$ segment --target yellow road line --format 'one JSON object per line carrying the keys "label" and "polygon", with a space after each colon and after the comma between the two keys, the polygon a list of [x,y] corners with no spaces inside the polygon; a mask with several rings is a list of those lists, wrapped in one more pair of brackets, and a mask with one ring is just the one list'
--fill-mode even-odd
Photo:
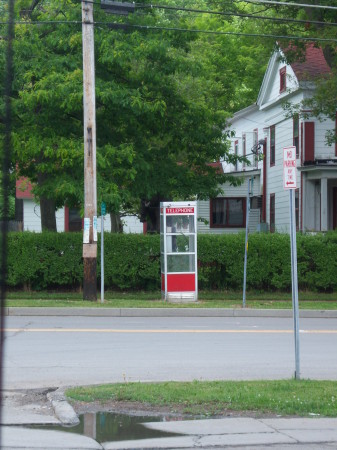
{"label": "yellow road line", "polygon": [[[214,334],[218,333],[225,334],[287,334],[293,333],[293,330],[255,330],[249,329],[239,330],[227,329],[223,330],[219,329],[213,330],[206,330],[190,329],[186,330],[182,329],[97,329],[65,328],[5,328],[4,332],[17,332],[40,333],[44,333],[48,332],[55,333],[131,333],[145,334],[148,333],[160,334],[171,333],[191,334],[195,333],[200,334]],[[337,334],[337,330],[300,330],[300,333],[307,334]]]}

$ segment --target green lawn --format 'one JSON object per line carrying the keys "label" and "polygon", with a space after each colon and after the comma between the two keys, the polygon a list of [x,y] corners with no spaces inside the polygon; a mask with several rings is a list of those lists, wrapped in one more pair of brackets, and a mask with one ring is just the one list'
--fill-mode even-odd
{"label": "green lawn", "polygon": [[[21,307],[19,306],[40,307],[98,307],[121,308],[131,308],[135,307],[142,308],[174,308],[178,307],[201,308],[242,308],[242,292],[212,291],[203,291],[199,293],[199,301],[195,303],[177,304],[164,302],[161,298],[160,292],[115,292],[107,291],[105,294],[105,300],[103,304],[100,301],[100,293],[98,290],[98,302],[93,302],[83,301],[81,293],[75,292],[41,292],[20,291],[16,292],[8,292],[6,306]],[[264,292],[248,292],[246,298],[246,308],[275,309],[288,309],[292,308],[291,293],[275,292],[276,293]],[[299,301],[300,309],[337,309],[337,293],[323,293],[299,292]]]}
{"label": "green lawn", "polygon": [[67,390],[66,395],[70,399],[86,402],[98,401],[104,403],[111,401],[134,401],[156,406],[169,406],[172,411],[178,410],[186,413],[207,415],[224,414],[228,411],[241,411],[268,414],[307,416],[314,416],[337,417],[337,381],[287,380],[278,380],[276,381],[219,381],[209,382],[203,381],[181,382],[143,383],[125,383],[88,387],[80,387]]}

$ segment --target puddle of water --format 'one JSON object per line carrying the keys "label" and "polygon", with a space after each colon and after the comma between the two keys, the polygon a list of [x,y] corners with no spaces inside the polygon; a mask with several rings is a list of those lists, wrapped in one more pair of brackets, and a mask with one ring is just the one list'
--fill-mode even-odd
{"label": "puddle of water", "polygon": [[87,413],[79,416],[80,423],[74,427],[54,426],[44,426],[43,429],[48,429],[73,433],[84,435],[93,438],[99,443],[112,441],[133,440],[153,438],[173,436],[178,436],[178,434],[166,433],[161,431],[148,429],[140,424],[146,422],[160,422],[168,419],[156,416],[132,416],[124,414],[119,414],[102,412],[100,413]]}

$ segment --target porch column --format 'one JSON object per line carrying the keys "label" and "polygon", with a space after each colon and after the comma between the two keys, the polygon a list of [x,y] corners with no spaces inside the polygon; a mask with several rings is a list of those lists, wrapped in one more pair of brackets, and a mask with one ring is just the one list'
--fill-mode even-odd
{"label": "porch column", "polygon": [[322,178],[321,181],[321,231],[327,231],[328,229],[328,205],[327,178]]}

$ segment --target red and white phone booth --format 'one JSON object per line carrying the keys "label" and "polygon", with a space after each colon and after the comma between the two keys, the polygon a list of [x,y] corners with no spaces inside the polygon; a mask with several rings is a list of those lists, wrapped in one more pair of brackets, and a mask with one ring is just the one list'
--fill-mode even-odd
{"label": "red and white phone booth", "polygon": [[179,301],[184,302],[193,301],[197,301],[198,291],[197,268],[197,206],[196,202],[162,202],[160,206],[161,233],[160,237],[161,257],[161,283],[162,297],[169,301]]}

